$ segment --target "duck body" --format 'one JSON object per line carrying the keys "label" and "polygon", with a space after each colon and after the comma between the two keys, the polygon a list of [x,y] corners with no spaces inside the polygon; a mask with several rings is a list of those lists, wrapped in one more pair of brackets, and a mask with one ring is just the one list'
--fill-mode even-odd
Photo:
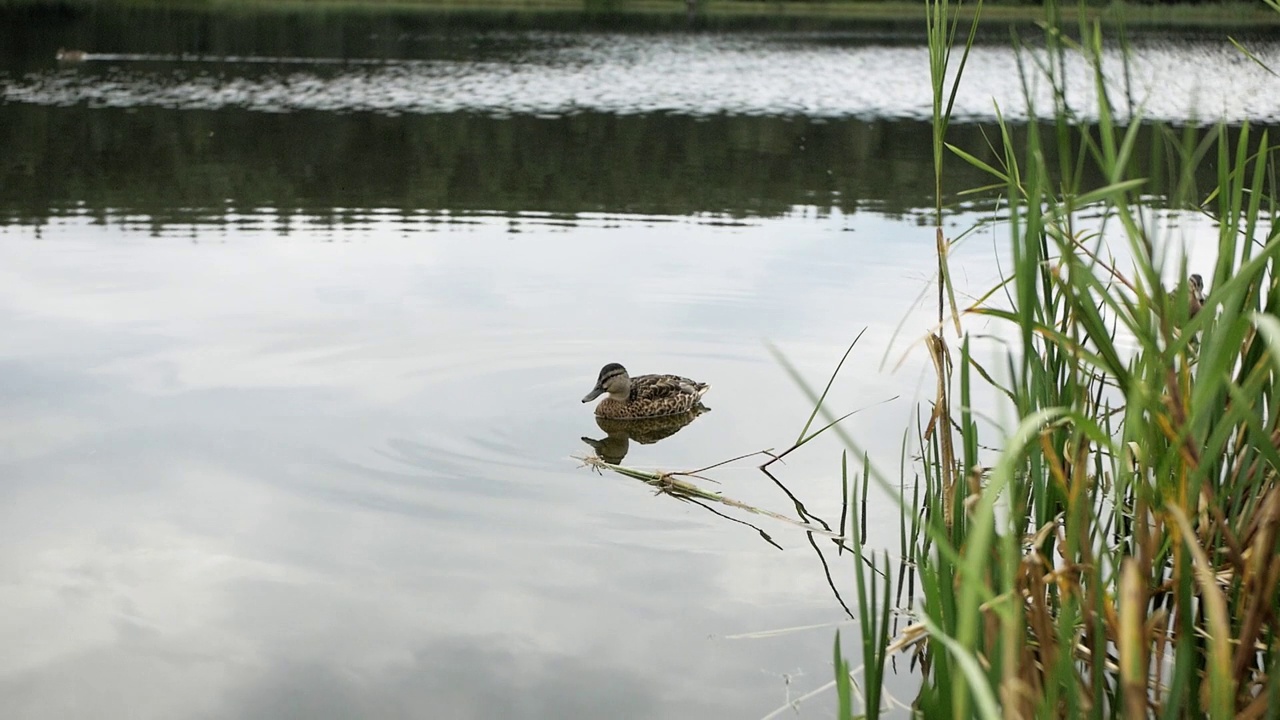
{"label": "duck body", "polygon": [[699,400],[710,389],[710,385],[677,375],[659,374],[630,377],[625,368],[617,363],[610,363],[601,369],[596,386],[581,402],[587,403],[605,393],[609,395],[596,406],[595,414],[599,417],[617,420],[627,420],[662,417],[687,413],[695,410],[706,411]]}

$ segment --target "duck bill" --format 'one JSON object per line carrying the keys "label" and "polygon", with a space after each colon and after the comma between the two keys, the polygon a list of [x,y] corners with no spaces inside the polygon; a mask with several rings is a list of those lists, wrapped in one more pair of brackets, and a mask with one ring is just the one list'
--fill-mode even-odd
{"label": "duck bill", "polygon": [[584,403],[590,402],[605,392],[605,390],[602,386],[598,385],[581,400]]}

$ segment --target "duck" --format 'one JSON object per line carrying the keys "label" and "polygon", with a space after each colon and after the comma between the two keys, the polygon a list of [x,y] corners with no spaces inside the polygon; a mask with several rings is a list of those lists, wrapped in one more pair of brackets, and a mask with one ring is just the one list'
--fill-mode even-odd
{"label": "duck", "polygon": [[606,393],[609,395],[595,407],[595,416],[616,420],[628,420],[669,416],[686,413],[696,409],[706,410],[700,403],[702,396],[711,388],[710,384],[675,375],[655,374],[631,377],[623,365],[616,363],[608,363],[601,369],[595,387],[581,400],[585,404]]}
{"label": "duck", "polygon": [[1203,277],[1199,274],[1191,274],[1188,279],[1188,319],[1194,319],[1202,308],[1205,302]]}
{"label": "duck", "polygon": [[56,53],[56,58],[57,62],[75,63],[84,61],[88,54],[82,50],[59,48]]}

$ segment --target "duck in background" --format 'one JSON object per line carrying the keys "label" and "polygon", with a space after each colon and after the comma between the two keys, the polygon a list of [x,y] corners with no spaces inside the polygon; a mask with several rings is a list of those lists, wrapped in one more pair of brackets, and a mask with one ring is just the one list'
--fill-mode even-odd
{"label": "duck in background", "polygon": [[1203,280],[1201,274],[1190,274],[1188,281],[1188,301],[1189,319],[1194,319],[1203,307],[1205,300]]}

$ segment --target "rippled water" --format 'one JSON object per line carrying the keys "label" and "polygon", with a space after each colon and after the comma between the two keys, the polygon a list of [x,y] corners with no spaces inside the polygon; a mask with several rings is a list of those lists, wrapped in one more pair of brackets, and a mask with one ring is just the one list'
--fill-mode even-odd
{"label": "rippled water", "polygon": [[[126,107],[145,105],[190,109],[246,108],[266,112],[307,110],[409,113],[572,114],[578,112],[770,115],[793,114],[821,118],[857,117],[928,119],[932,108],[927,49],[923,45],[878,42],[837,34],[668,34],[664,35],[527,33],[487,35],[472,42],[484,49],[461,59],[445,36],[419,38],[426,52],[448,48],[441,58],[375,61],[325,58],[92,54],[83,66],[34,72],[0,84],[0,101]],[[1109,49],[1103,62],[1115,103],[1126,113],[1132,106],[1145,117],[1173,121],[1277,122],[1280,118],[1280,97],[1274,76],[1247,58],[1224,37],[1217,40],[1158,39],[1131,43],[1127,65],[1119,48]],[[1029,115],[1016,55],[1006,44],[975,47],[966,69],[970,81],[956,99],[955,116],[964,120],[993,119],[998,106],[1007,119],[1025,119]],[[1071,55],[1064,69],[1070,104],[1083,120],[1097,119],[1091,68]],[[1280,67],[1280,41],[1251,42],[1250,49],[1261,62]],[[1052,108],[1051,87],[1032,77],[1034,107],[1044,113]],[[1043,51],[1027,51],[1022,63],[1044,62]]]}
{"label": "rippled water", "polygon": [[[847,427],[887,467],[894,468],[918,398],[930,392],[916,339],[933,324],[934,231],[909,214],[884,210],[885,193],[927,193],[931,178],[903,137],[927,104],[922,48],[811,35],[574,35],[540,32],[408,36],[429,59],[283,63],[276,53],[207,56],[110,48],[81,65],[7,69],[0,77],[1,111],[23,120],[5,178],[36,178],[6,189],[0,248],[0,414],[0,701],[11,718],[760,717],[829,682],[832,630],[853,598],[850,563],[790,523],[656,494],[643,482],[578,466],[605,432],[580,400],[605,362],[620,361],[636,372],[676,372],[712,383],[708,413],[661,442],[626,444],[627,466],[688,470],[795,440],[812,407],[768,349],[769,342],[819,386],[859,330],[867,329],[828,399]],[[796,183],[825,202],[762,205],[771,178],[821,133],[764,117],[710,125],[727,144],[685,142],[703,122],[634,118],[643,128],[573,114],[582,107],[607,114],[876,116],[883,124],[831,125],[849,146],[886,148],[865,163],[896,169],[866,185],[840,183],[860,168],[822,165]],[[1151,111],[1189,120],[1197,109],[1275,116],[1254,65],[1234,63],[1219,44],[1141,45],[1137,68],[1222,63],[1224,83],[1152,96]],[[840,444],[824,437],[773,470],[813,514],[834,525],[840,514]],[[713,471],[707,488],[769,511],[795,514],[790,497],[746,460]],[[952,259],[962,303],[999,279],[991,249],[1005,231],[999,224],[968,236]],[[963,113],[986,117],[992,96],[1009,98],[1012,54],[986,47],[972,60]],[[622,159],[661,155],[629,186],[565,178]],[[1192,265],[1208,263],[1214,227],[1187,215],[1160,243],[1192,243]],[[868,544],[896,554],[898,511],[873,492]],[[464,107],[480,114],[379,123],[329,112],[436,113]],[[801,717],[823,717],[835,700],[829,692],[802,705]],[[593,155],[555,166],[535,144]],[[956,236],[986,215],[955,213],[946,230]],[[890,691],[910,699],[910,670],[896,667]],[[562,114],[534,134],[521,130],[530,113]],[[828,626],[774,637],[750,634],[814,623]],[[423,143],[379,144],[374,138],[422,133]],[[276,124],[246,122],[258,110],[282,114]],[[723,173],[708,171],[705,156],[733,161]],[[266,128],[260,143],[224,147]],[[118,105],[130,111],[86,111],[87,105]]]}

